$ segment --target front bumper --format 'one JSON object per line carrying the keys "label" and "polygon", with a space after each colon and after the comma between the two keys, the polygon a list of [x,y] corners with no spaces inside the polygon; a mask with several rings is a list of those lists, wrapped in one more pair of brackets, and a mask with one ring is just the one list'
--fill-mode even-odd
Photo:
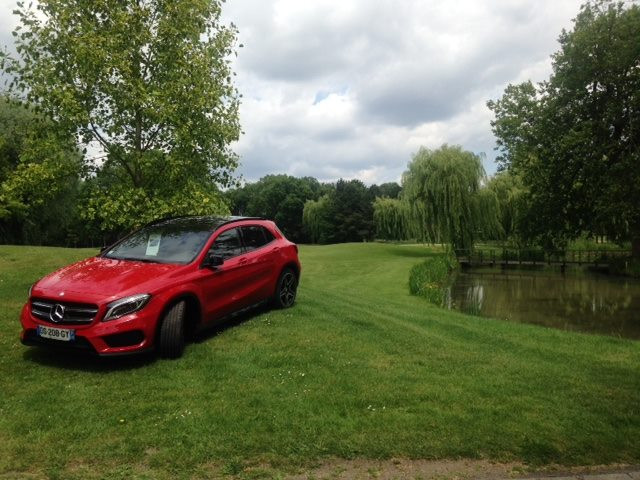
{"label": "front bumper", "polygon": [[[118,319],[105,322],[101,320],[104,314],[102,308],[92,323],[84,325],[61,325],[51,322],[46,322],[33,316],[31,312],[29,302],[24,306],[21,313],[22,330],[20,336],[21,342],[26,345],[47,347],[88,352],[102,356],[114,356],[141,353],[154,347],[157,322],[160,312],[155,309],[152,301],[143,308],[137,312],[122,317]],[[39,325],[58,328],[75,330],[75,339],[70,341],[53,340],[38,336],[37,329]]]}

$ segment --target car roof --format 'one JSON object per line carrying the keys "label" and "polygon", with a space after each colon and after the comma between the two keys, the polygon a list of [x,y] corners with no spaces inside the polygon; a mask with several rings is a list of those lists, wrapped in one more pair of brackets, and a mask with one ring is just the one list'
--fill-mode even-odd
{"label": "car roof", "polygon": [[197,216],[179,216],[161,219],[149,223],[145,226],[156,225],[174,225],[199,227],[203,229],[207,229],[216,230],[222,226],[230,223],[249,220],[265,220],[264,218],[258,217],[234,216]]}

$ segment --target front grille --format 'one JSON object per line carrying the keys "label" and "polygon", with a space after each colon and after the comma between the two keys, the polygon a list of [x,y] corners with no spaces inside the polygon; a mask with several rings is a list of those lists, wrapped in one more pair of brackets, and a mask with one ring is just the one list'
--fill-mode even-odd
{"label": "front grille", "polygon": [[39,319],[53,324],[66,325],[73,325],[88,324],[92,322],[97,315],[98,309],[97,305],[65,302],[56,302],[49,300],[36,298],[31,300],[31,311],[34,316]]}

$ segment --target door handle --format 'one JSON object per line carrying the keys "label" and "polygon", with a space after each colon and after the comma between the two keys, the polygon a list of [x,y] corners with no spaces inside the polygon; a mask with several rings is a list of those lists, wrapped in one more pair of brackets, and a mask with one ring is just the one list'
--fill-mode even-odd
{"label": "door handle", "polygon": [[247,259],[245,258],[241,258],[238,263],[241,265],[243,265],[247,263]]}

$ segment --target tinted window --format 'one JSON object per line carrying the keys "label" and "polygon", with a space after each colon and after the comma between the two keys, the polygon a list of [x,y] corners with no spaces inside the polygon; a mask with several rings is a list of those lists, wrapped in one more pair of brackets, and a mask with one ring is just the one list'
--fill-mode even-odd
{"label": "tinted window", "polygon": [[262,228],[264,235],[265,233],[266,243],[268,243],[274,240],[275,238],[275,236],[267,229],[266,228]]}
{"label": "tinted window", "polygon": [[238,255],[242,253],[242,246],[238,229],[234,228],[235,229],[228,230],[220,234],[215,241],[210,250],[213,254],[222,256],[225,260]]}
{"label": "tinted window", "polygon": [[210,222],[175,220],[152,225],[143,228],[122,241],[102,255],[107,258],[149,261],[164,263],[187,263],[193,260],[211,235],[212,228]]}
{"label": "tinted window", "polygon": [[261,226],[250,226],[246,227],[242,227],[242,233],[244,244],[247,250],[254,250],[268,243],[274,239],[273,235]]}

